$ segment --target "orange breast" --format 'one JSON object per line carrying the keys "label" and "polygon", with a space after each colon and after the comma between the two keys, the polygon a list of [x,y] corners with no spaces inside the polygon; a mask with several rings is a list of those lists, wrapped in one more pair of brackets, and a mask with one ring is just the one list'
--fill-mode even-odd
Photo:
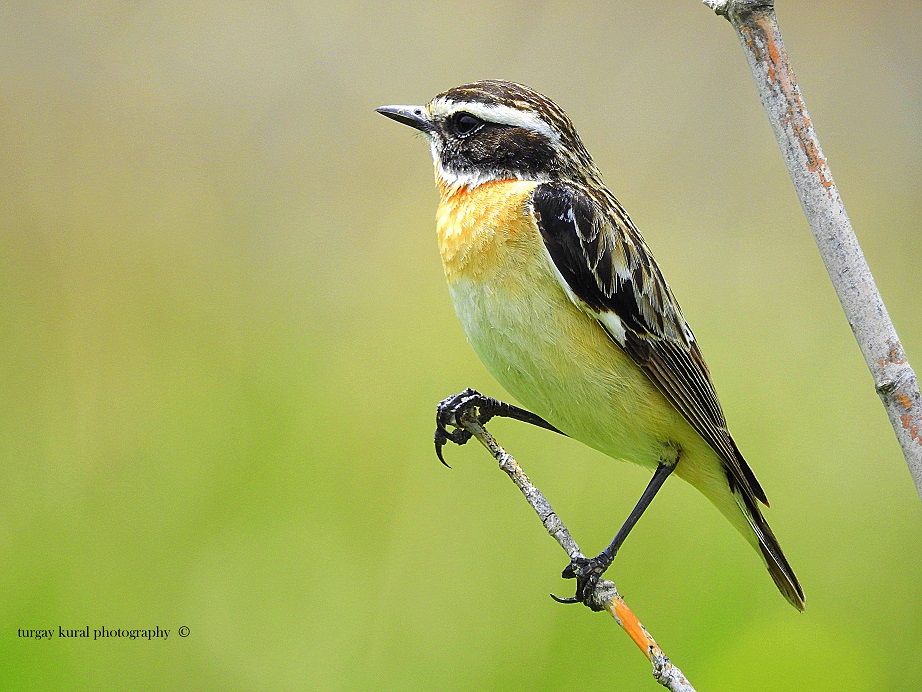
{"label": "orange breast", "polygon": [[460,277],[486,279],[507,264],[526,261],[541,248],[537,229],[527,209],[527,201],[537,182],[512,180],[486,183],[470,190],[466,188],[456,189],[442,188],[437,218],[438,241],[446,277],[450,283]]}

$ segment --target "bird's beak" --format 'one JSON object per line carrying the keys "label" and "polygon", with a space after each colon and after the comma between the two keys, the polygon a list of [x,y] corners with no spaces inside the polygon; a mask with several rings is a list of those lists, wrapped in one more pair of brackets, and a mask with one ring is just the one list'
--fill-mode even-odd
{"label": "bird's beak", "polygon": [[407,125],[423,132],[429,132],[432,128],[432,124],[427,115],[426,110],[423,106],[401,105],[392,105],[375,108],[377,112],[400,123]]}

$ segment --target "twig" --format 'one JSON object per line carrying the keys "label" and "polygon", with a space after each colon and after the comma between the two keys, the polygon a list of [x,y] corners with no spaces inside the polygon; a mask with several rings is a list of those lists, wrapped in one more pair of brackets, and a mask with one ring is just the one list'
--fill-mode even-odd
{"label": "twig", "polygon": [[[457,426],[466,430],[490,452],[501,468],[518,487],[537,514],[546,530],[551,534],[571,559],[584,557],[577,544],[562,521],[554,511],[542,492],[536,488],[513,457],[498,444],[495,439],[478,420],[478,413],[475,407],[467,408],[454,422]],[[678,667],[674,666],[666,655],[619,595],[613,581],[599,580],[591,599],[599,610],[607,610],[653,664],[653,677],[662,685],[673,692],[696,692]]]}
{"label": "twig", "polygon": [[922,498],[922,399],[917,378],[909,364],[853,230],[821,149],[785,51],[772,0],[703,0],[705,4],[728,19],[737,33],[745,52],[763,104],[828,272],[901,446],[917,490]]}

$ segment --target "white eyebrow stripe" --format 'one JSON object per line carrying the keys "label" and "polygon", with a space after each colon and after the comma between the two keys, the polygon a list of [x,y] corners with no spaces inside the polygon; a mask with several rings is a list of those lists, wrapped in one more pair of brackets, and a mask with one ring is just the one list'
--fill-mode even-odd
{"label": "white eyebrow stripe", "polygon": [[447,99],[441,98],[431,102],[429,106],[430,114],[435,117],[446,118],[457,112],[466,112],[484,121],[524,128],[541,134],[554,142],[559,142],[560,138],[557,132],[551,127],[535,112],[517,109],[501,104],[486,104],[475,102],[458,102]]}

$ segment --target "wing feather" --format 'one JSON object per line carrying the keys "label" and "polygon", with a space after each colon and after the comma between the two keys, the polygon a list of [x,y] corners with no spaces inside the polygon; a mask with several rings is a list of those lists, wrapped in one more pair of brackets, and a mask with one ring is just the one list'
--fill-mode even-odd
{"label": "wing feather", "polygon": [[749,493],[767,505],[764,492],[740,453],[730,435],[708,371],[692,332],[643,239],[613,195],[605,188],[586,188],[573,183],[549,182],[537,186],[531,198],[532,211],[548,252],[567,293],[578,307],[597,319],[613,339],[645,372],[659,389],[722,459],[731,489]]}

